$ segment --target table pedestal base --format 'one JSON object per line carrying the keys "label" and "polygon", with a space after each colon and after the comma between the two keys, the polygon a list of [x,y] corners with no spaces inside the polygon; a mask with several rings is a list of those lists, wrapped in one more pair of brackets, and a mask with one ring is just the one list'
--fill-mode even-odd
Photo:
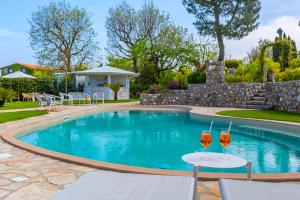
{"label": "table pedestal base", "polygon": [[196,200],[197,198],[197,189],[198,175],[199,167],[198,166],[194,166],[193,173],[194,181],[195,179],[194,186],[194,191],[193,200]]}

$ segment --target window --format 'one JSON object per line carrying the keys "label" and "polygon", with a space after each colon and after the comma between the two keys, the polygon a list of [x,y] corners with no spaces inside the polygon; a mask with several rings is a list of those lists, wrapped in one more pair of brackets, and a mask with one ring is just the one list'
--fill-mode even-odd
{"label": "window", "polygon": [[26,69],[25,68],[21,68],[21,72],[26,73]]}
{"label": "window", "polygon": [[8,71],[9,75],[11,73],[13,73],[13,69],[9,68]]}

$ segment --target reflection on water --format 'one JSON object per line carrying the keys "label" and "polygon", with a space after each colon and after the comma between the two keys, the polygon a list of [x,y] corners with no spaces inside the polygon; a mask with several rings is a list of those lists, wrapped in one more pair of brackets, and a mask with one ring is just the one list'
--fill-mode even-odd
{"label": "reflection on water", "polygon": [[[104,112],[65,122],[65,123],[39,130],[20,138],[23,141],[40,147],[59,152],[91,159],[135,166],[139,166],[151,168],[173,169],[180,170],[191,170],[191,166],[185,163],[181,159],[181,155],[197,151],[203,151],[200,144],[200,135],[202,130],[208,130],[211,120],[204,117],[195,117],[186,112],[148,111],[119,111],[117,112]],[[243,157],[253,163],[253,171],[257,173],[300,172],[300,139],[269,131],[252,128],[234,122],[231,131],[232,142],[225,152]],[[213,142],[207,151],[222,152],[222,147],[219,143],[219,138],[220,130],[227,128],[229,122],[215,121],[212,132]],[[231,170],[203,169],[203,171],[246,172],[245,168]]]}

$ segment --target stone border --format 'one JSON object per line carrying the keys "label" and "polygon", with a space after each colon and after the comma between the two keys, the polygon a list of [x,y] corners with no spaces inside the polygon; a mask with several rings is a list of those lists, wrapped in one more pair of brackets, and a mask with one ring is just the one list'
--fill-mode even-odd
{"label": "stone border", "polygon": [[[79,165],[90,167],[103,170],[109,170],[113,171],[130,173],[151,174],[167,175],[186,176],[192,176],[191,172],[180,171],[176,170],[166,170],[147,168],[124,165],[98,161],[88,159],[52,151],[41,148],[22,142],[15,137],[25,131],[36,129],[40,127],[61,121],[61,118],[57,119],[52,118],[46,122],[42,121],[38,121],[34,123],[24,123],[22,127],[5,131],[1,136],[3,140],[15,146],[40,155]],[[174,110],[189,111],[195,113],[192,107],[188,106],[146,106],[128,105],[126,106],[121,106],[111,107],[107,109],[94,109],[83,111],[75,112],[71,113],[70,118],[72,119],[94,113],[111,111],[118,110]],[[274,181],[300,181],[300,175],[299,171],[294,173],[284,173],[262,174],[253,174],[253,180]],[[200,172],[198,178],[204,180],[217,180],[221,178],[240,179],[246,179],[246,173],[216,173]],[[256,120],[246,119],[242,119],[248,121],[258,121]]]}

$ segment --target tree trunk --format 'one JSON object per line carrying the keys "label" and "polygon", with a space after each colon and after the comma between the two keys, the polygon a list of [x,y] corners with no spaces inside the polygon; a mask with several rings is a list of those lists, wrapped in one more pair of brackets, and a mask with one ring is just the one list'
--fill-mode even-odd
{"label": "tree trunk", "polygon": [[220,31],[217,31],[217,40],[219,48],[219,52],[218,61],[223,61],[225,56],[225,48],[222,35]]}
{"label": "tree trunk", "polygon": [[6,100],[0,100],[0,107],[4,107],[5,101]]}
{"label": "tree trunk", "polygon": [[133,58],[132,62],[133,60],[133,69],[135,73],[138,73],[137,60],[136,58]]}
{"label": "tree trunk", "polygon": [[214,8],[215,20],[215,27],[217,42],[218,42],[219,52],[218,61],[224,61],[225,53],[225,48],[223,39],[221,26],[220,24],[220,20],[219,11],[218,7],[216,7]]}
{"label": "tree trunk", "polygon": [[66,56],[67,57],[66,68],[65,84],[65,92],[67,95],[68,89],[68,77],[69,79],[68,75],[68,71],[69,72],[73,71],[71,69],[71,57],[69,52]]}
{"label": "tree trunk", "polygon": [[65,94],[69,93],[68,92],[68,77],[66,76],[68,76],[66,72],[65,81],[65,85],[64,83],[65,89]]}
{"label": "tree trunk", "polygon": [[118,92],[114,92],[114,99],[116,102],[117,98]]}

